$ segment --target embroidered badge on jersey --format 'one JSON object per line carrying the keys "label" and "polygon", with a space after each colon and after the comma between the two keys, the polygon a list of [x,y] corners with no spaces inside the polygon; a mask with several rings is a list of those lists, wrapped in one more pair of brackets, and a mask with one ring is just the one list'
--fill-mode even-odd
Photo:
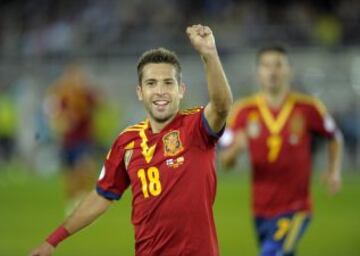
{"label": "embroidered badge on jersey", "polygon": [[179,156],[181,157],[174,158],[170,158],[166,160],[167,167],[168,166],[172,168],[177,168],[183,164],[185,160],[184,156]]}
{"label": "embroidered badge on jersey", "polygon": [[165,156],[174,156],[178,154],[184,150],[180,137],[180,132],[176,130],[177,131],[172,131],[168,133],[163,137],[164,153]]}
{"label": "embroidered badge on jersey", "polygon": [[248,134],[250,138],[254,139],[259,137],[261,131],[259,119],[259,115],[257,111],[252,111],[248,116],[247,133]]}
{"label": "embroidered badge on jersey", "polygon": [[305,130],[305,120],[302,114],[300,113],[295,113],[291,119],[289,124],[290,132],[289,143],[293,145],[295,145],[299,143],[301,137]]}

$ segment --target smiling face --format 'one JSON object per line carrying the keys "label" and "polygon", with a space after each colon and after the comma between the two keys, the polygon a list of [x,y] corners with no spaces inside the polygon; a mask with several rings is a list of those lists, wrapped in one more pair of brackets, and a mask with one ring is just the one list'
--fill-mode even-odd
{"label": "smiling face", "polygon": [[180,102],[183,97],[185,91],[185,87],[178,79],[177,69],[174,65],[166,63],[149,63],[144,66],[142,70],[142,74],[140,83],[137,87],[137,91],[138,99],[143,102],[146,110],[150,119],[158,123],[164,123],[172,119],[177,113],[179,109]]}
{"label": "smiling face", "polygon": [[266,51],[259,56],[257,68],[257,74],[258,80],[261,85],[263,90],[267,93],[276,94],[287,88],[289,84],[291,73],[290,67],[287,56],[285,54],[275,51]]}

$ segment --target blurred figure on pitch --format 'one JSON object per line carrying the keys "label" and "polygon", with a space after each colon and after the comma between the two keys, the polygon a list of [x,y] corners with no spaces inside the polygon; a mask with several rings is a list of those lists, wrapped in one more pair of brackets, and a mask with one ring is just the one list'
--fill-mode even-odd
{"label": "blurred figure on pitch", "polygon": [[271,46],[260,50],[257,55],[257,77],[261,87],[260,92],[248,98],[240,100],[234,107],[229,122],[229,127],[220,141],[224,148],[221,157],[222,162],[225,167],[233,166],[239,153],[245,149],[249,151],[252,168],[252,204],[255,226],[260,247],[260,255],[264,256],[277,255],[295,255],[295,250],[298,242],[304,233],[311,219],[312,206],[310,192],[311,166],[311,134],[316,133],[328,139],[328,170],[323,174],[328,186],[329,192],[333,194],[339,191],[341,184],[340,170],[342,151],[342,137],[333,120],[322,103],[317,98],[295,92],[290,88],[291,70],[286,50],[280,46]]}
{"label": "blurred figure on pitch", "polygon": [[70,213],[80,201],[85,194],[90,190],[95,178],[96,168],[93,156],[94,152],[93,123],[94,114],[97,103],[97,99],[93,90],[90,86],[89,82],[83,70],[78,65],[70,65],[65,71],[61,78],[49,89],[46,105],[47,107],[46,111],[49,117],[50,124],[57,136],[60,144],[60,152],[62,164],[64,169],[65,187],[68,204],[66,208],[66,214]]}
{"label": "blurred figure on pitch", "polygon": [[11,161],[14,155],[16,138],[17,124],[17,113],[15,100],[9,91],[9,87],[3,84],[0,84],[0,168],[2,169],[6,167]]}

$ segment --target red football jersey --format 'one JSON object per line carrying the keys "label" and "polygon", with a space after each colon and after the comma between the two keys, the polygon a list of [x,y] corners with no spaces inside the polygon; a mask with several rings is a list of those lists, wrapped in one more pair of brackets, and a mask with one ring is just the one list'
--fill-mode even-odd
{"label": "red football jersey", "polygon": [[263,95],[259,94],[239,102],[235,107],[230,119],[230,126],[233,131],[242,130],[246,134],[253,172],[252,177],[253,211],[256,217],[271,217],[289,212],[300,211],[311,211],[310,182],[312,160],[311,153],[311,133],[317,133],[329,138],[334,136],[336,128],[333,120],[327,112],[323,104],[316,98],[291,91],[279,110],[269,108]]}
{"label": "red football jersey", "polygon": [[132,203],[132,220],[135,230],[135,247],[136,255],[202,255],[206,256],[218,255],[218,246],[212,208],[215,199],[216,189],[215,156],[215,144],[220,135],[212,132],[204,116],[202,108],[196,108],[179,113],[160,133],[153,134],[148,121],[139,123],[124,130],[119,136],[113,145],[107,157],[97,185],[98,193],[108,199],[118,199],[130,184],[133,198]]}
{"label": "red football jersey", "polygon": [[85,141],[92,142],[92,128],[93,116],[97,101],[95,93],[89,87],[83,86],[71,86],[73,85],[70,81],[69,84],[56,88],[54,92],[55,96],[59,102],[58,117],[60,119],[60,123],[65,123],[66,128],[62,132],[63,139],[62,143],[67,147],[71,147]]}

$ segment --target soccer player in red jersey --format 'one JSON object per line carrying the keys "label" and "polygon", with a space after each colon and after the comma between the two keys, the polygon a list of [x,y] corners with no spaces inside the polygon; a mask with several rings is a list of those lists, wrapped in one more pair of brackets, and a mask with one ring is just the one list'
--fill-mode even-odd
{"label": "soccer player in red jersey", "polygon": [[46,111],[51,125],[54,129],[59,140],[61,161],[64,172],[65,184],[67,201],[66,214],[71,213],[81,200],[91,189],[91,185],[95,179],[95,162],[93,159],[95,143],[93,128],[94,116],[98,101],[97,97],[93,89],[90,87],[89,82],[83,70],[77,65],[72,64],[66,68],[64,73],[60,79],[56,81],[54,85],[49,88],[46,103]]}
{"label": "soccer player in red jersey", "polygon": [[232,102],[232,95],[217,52],[214,37],[209,27],[197,25],[186,28],[191,43],[203,59],[208,84],[209,102],[205,108],[196,108],[179,112],[179,105],[185,91],[185,87],[181,80],[181,68],[175,54],[165,49],[161,48],[145,52],[138,63],[139,86],[137,88],[138,99],[143,102],[147,113],[147,120],[129,127],[118,136],[107,156],[95,190],[84,200],[71,216],[38,247],[30,254],[34,256],[51,255],[56,245],[62,240],[91,223],[111,205],[112,201],[120,198],[126,188],[131,187],[133,197],[132,206],[132,220],[135,230],[135,255],[185,255],[210,256],[219,254],[212,208],[215,197],[216,184],[215,165],[215,144],[224,129],[225,121]]}
{"label": "soccer player in red jersey", "polygon": [[334,122],[322,103],[314,97],[298,93],[290,89],[291,68],[288,61],[286,49],[276,46],[260,50],[257,57],[257,74],[261,89],[259,93],[236,103],[230,116],[229,127],[221,139],[221,144],[225,147],[220,157],[223,163],[227,168],[233,166],[239,153],[247,148],[251,159],[252,173],[252,205],[256,229],[260,246],[260,255],[294,255],[296,245],[308,225],[311,215],[310,181],[311,169],[311,134],[316,133],[328,138],[329,165],[326,177],[331,193],[336,193],[341,187],[340,166],[342,151],[342,144],[341,135]]}

